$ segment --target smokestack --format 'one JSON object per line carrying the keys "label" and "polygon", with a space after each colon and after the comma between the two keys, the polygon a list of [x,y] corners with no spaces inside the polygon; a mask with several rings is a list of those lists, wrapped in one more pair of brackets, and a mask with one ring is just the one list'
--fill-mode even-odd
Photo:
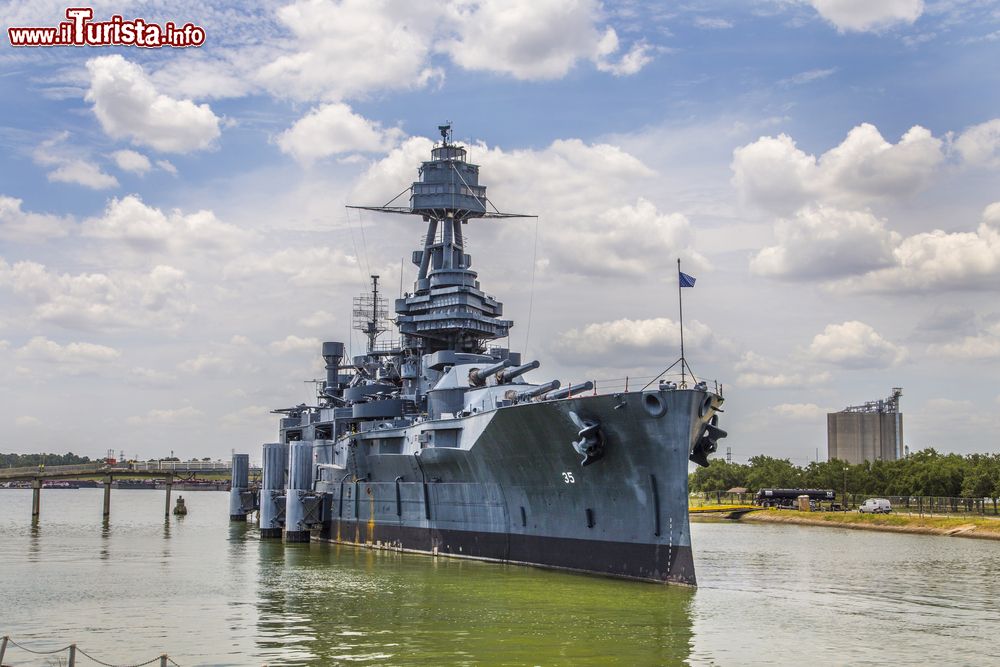
{"label": "smokestack", "polygon": [[326,363],[326,379],[325,388],[337,389],[339,384],[338,369],[340,362],[344,355],[344,344],[340,342],[324,342],[322,345],[322,355]]}

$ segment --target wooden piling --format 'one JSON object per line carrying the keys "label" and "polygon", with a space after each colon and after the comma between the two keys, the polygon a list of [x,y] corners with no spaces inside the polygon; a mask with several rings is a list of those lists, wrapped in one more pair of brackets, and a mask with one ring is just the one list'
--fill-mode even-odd
{"label": "wooden piling", "polygon": [[75,667],[76,663],[76,651],[77,649],[76,644],[70,644],[69,648],[68,667]]}
{"label": "wooden piling", "polygon": [[6,650],[9,638],[8,636],[4,636],[0,642],[0,665],[3,665],[3,660]]}
{"label": "wooden piling", "polygon": [[103,519],[108,520],[110,516],[111,492],[112,478],[109,474],[104,480],[103,514]]}
{"label": "wooden piling", "polygon": [[39,518],[40,512],[40,493],[42,485],[42,479],[37,477],[32,480],[32,520],[36,522]]}
{"label": "wooden piling", "polygon": [[166,485],[165,508],[165,517],[169,518],[170,514],[171,506],[171,495],[173,476],[168,474],[166,478]]}

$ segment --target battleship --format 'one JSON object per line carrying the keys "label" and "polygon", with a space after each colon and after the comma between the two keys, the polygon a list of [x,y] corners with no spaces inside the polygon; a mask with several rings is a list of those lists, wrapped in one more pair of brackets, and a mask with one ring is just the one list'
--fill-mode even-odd
{"label": "battleship", "polygon": [[[452,140],[450,125],[444,125],[428,159],[419,166],[418,179],[386,205],[351,207],[419,217],[427,225],[422,247],[411,255],[418,272],[412,290],[395,300],[393,322],[375,275],[369,292],[354,300],[354,325],[367,338],[366,352],[346,360],[343,342],[322,342],[326,379],[318,380],[315,404],[280,409],[279,441],[263,445],[260,492],[249,492],[248,455],[235,454],[230,518],[243,521],[250,510],[257,509],[261,537],[297,542],[316,540],[561,569],[663,583],[696,585],[688,513],[688,461],[704,465],[726,433],[717,425],[723,399],[720,389],[682,374],[680,383],[661,379],[639,390],[599,393],[591,380],[563,387],[558,380],[531,382],[526,377],[539,374],[540,362],[490,343],[507,338],[513,322],[503,318],[503,304],[482,290],[465,245],[463,227],[478,218],[526,217],[499,211],[487,197],[478,166],[468,161],[467,150]],[[379,341],[392,322],[398,330],[399,341]]]}

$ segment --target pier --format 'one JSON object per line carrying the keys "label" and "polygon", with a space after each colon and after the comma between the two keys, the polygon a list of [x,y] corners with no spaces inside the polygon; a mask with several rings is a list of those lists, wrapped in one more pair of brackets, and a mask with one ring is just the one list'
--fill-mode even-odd
{"label": "pier", "polygon": [[41,492],[46,481],[63,481],[87,478],[100,478],[104,489],[103,502],[103,518],[107,521],[110,517],[112,483],[115,478],[143,478],[162,479],[165,485],[165,495],[164,516],[169,517],[171,510],[171,495],[174,482],[196,473],[215,472],[230,472],[230,464],[222,462],[166,462],[109,464],[99,462],[90,464],[55,466],[44,466],[0,469],[0,482],[30,482],[32,491],[32,521],[36,523],[40,519],[41,501]]}

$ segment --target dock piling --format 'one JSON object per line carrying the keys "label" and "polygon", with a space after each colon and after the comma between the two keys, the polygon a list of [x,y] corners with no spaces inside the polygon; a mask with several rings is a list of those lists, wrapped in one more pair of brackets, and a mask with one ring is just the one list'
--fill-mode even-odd
{"label": "dock piling", "polygon": [[68,667],[75,667],[76,663],[76,651],[77,649],[76,644],[70,644],[69,649],[68,663]]}
{"label": "dock piling", "polygon": [[32,482],[32,518],[33,522],[37,522],[40,514],[40,495],[42,484],[41,478],[35,477]]}
{"label": "dock piling", "polygon": [[166,486],[165,509],[165,517],[169,518],[171,510],[171,494],[173,477],[170,473],[166,477]]}
{"label": "dock piling", "polygon": [[112,477],[109,475],[104,478],[103,515],[103,519],[108,520],[110,516],[111,490],[112,482]]}

